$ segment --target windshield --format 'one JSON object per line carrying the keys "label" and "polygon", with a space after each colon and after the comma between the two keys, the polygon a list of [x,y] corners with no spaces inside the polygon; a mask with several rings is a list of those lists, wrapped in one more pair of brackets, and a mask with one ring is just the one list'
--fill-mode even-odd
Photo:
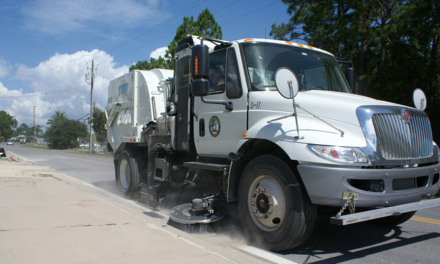
{"label": "windshield", "polygon": [[352,93],[334,57],[324,53],[297,47],[267,43],[246,43],[242,44],[247,67],[247,71],[251,85],[251,91],[275,91],[274,74],[280,67],[286,67],[292,70],[297,77],[300,91],[315,90],[325,90]]}

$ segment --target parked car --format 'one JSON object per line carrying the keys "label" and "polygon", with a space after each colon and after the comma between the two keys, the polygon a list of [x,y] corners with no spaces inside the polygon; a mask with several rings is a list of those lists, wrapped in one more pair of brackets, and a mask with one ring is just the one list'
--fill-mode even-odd
{"label": "parked car", "polygon": [[13,142],[14,143],[12,139],[11,139],[7,141],[7,145],[9,145],[13,146]]}
{"label": "parked car", "polygon": [[21,139],[20,142],[20,144],[26,144],[26,139]]}
{"label": "parked car", "polygon": [[89,143],[87,142],[83,142],[80,144],[80,148],[85,149],[85,148],[89,148]]}

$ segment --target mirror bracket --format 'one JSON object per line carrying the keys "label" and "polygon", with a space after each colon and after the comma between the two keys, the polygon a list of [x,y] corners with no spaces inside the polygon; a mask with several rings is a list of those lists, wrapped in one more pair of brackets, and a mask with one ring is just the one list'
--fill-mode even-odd
{"label": "mirror bracket", "polygon": [[233,103],[231,102],[225,101],[209,100],[205,100],[203,96],[201,97],[201,101],[207,104],[218,104],[225,105],[225,109],[228,111],[233,111]]}

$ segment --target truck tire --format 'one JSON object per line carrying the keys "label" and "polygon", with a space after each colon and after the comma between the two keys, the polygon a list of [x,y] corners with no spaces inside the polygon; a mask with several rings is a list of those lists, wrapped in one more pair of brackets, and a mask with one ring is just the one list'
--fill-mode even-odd
{"label": "truck tire", "polygon": [[413,211],[413,212],[404,213],[400,215],[396,216],[392,216],[381,218],[376,219],[369,221],[369,223],[377,226],[390,227],[392,227],[403,223],[409,220],[417,211]]}
{"label": "truck tire", "polygon": [[137,192],[139,184],[141,183],[141,176],[144,172],[144,165],[143,160],[141,154],[138,150],[131,148],[127,148],[122,151],[120,155],[117,163],[116,178],[121,191],[125,196],[130,197],[134,197]]}
{"label": "truck tire", "polygon": [[240,217],[245,229],[245,233],[251,242],[272,251],[280,251],[290,249],[298,246],[304,242],[310,235],[313,230],[316,220],[317,212],[317,208],[310,200],[304,188],[300,185],[299,176],[295,169],[290,166],[280,157],[273,155],[262,155],[251,161],[246,167],[239,183],[238,206]]}

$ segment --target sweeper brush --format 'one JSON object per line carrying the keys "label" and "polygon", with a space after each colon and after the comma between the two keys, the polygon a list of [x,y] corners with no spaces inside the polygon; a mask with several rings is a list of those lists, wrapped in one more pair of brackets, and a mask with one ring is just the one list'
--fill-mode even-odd
{"label": "sweeper brush", "polygon": [[199,233],[208,232],[210,229],[210,224],[218,221],[224,218],[225,214],[223,207],[219,206],[222,200],[216,199],[212,196],[200,199],[195,199],[190,203],[179,205],[171,209],[168,224],[181,230],[190,233]]}

